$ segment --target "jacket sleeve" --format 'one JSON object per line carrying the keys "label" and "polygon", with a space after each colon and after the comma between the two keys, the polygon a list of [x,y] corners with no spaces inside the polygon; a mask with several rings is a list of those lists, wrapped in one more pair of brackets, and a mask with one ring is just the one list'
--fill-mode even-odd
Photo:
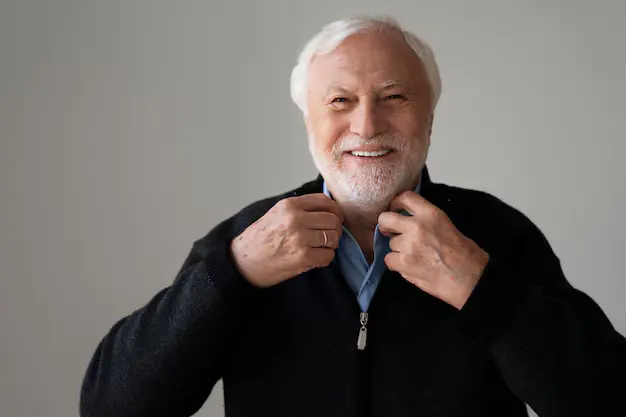
{"label": "jacket sleeve", "polygon": [[237,271],[230,257],[227,222],[223,222],[202,239],[194,243],[192,250],[172,285],[159,292],[143,307],[117,322],[100,343],[88,366],[82,385],[80,399],[80,415],[84,417],[165,416],[172,417],[190,416],[196,412],[206,400],[217,380],[221,377],[225,354],[238,325],[242,322],[246,304],[256,291]]}
{"label": "jacket sleeve", "polygon": [[461,330],[478,343],[488,348],[504,380],[512,391],[541,417],[581,416],[625,417],[626,413],[626,340],[613,327],[599,306],[587,295],[571,286],[564,276],[560,263],[543,234],[531,221],[524,217],[524,226],[511,247],[504,250],[494,250],[479,282],[456,318]]}

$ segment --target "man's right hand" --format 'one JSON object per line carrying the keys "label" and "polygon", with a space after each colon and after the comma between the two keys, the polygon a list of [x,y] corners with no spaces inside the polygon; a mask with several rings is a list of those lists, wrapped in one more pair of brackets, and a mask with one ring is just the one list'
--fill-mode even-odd
{"label": "man's right hand", "polygon": [[[342,230],[343,217],[337,203],[322,193],[318,193],[282,199],[276,204],[262,217],[250,226],[231,242],[231,252],[237,268],[250,283],[257,287],[266,288],[296,276],[311,269],[329,265],[334,257]],[[324,249],[324,230],[328,240]]]}

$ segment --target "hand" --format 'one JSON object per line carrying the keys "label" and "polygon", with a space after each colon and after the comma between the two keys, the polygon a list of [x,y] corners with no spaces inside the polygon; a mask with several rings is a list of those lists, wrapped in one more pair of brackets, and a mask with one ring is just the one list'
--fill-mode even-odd
{"label": "hand", "polygon": [[[397,196],[390,205],[390,211],[381,213],[378,220],[380,232],[390,237],[390,247],[392,251],[384,258],[388,268],[399,273],[407,280],[426,292],[444,301],[460,310],[467,300],[478,282],[489,259],[489,255],[473,241],[458,231],[445,213],[414,192],[406,191]],[[413,216],[404,216],[395,212],[403,208]]]}
{"label": "hand", "polygon": [[[248,281],[258,287],[265,288],[279,283],[316,267],[323,267],[329,265],[335,255],[342,229],[343,217],[337,203],[322,193],[316,193],[280,200],[262,217],[250,226],[231,242],[231,252],[237,268]],[[328,241],[325,248],[323,247],[325,240],[322,230],[326,233]]]}

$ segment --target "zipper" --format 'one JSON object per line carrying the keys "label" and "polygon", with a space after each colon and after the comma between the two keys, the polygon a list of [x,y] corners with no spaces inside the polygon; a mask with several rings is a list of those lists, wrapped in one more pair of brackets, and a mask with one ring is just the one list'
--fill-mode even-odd
{"label": "zipper", "polygon": [[360,312],[360,325],[361,325],[357,341],[357,349],[361,351],[365,349],[367,342],[367,333],[368,313],[366,312]]}
{"label": "zipper", "polygon": [[371,387],[371,381],[370,366],[368,358],[370,352],[365,350],[367,343],[367,327],[369,316],[368,312],[360,312],[359,319],[360,328],[357,340],[357,352],[358,374],[357,379],[358,383],[357,394],[357,417],[370,417],[371,410],[370,405],[371,397],[370,393]]}

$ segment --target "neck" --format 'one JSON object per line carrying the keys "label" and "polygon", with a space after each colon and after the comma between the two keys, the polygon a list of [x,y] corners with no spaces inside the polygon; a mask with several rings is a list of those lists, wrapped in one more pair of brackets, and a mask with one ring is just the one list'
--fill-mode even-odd
{"label": "neck", "polygon": [[[332,185],[326,184],[331,194],[339,206],[344,218],[344,226],[350,232],[357,242],[370,263],[373,258],[373,246],[375,230],[380,214],[388,210],[392,200],[374,203],[364,206],[356,203],[347,197],[330,189]],[[412,185],[408,189],[414,189],[421,180],[421,175],[419,175]]]}
{"label": "neck", "polygon": [[339,199],[337,202],[344,216],[344,225],[356,240],[369,263],[373,261],[374,252],[373,248],[374,242],[375,229],[378,223],[378,218],[380,214],[388,209],[389,205],[387,202],[365,208],[361,206],[356,205],[352,202]]}
{"label": "neck", "polygon": [[374,233],[378,220],[379,215],[383,212],[386,211],[389,205],[388,203],[384,203],[375,207],[370,207],[364,208],[349,202],[336,201],[338,204],[344,216],[344,224],[351,233],[359,231]]}

